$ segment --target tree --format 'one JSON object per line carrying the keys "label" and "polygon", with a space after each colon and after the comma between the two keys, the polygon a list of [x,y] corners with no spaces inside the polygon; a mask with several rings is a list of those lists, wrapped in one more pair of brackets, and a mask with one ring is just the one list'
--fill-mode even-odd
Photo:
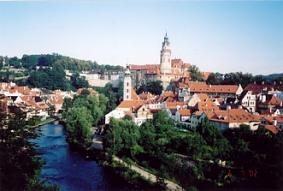
{"label": "tree", "polygon": [[73,86],[77,89],[81,88],[85,88],[89,87],[89,85],[88,81],[81,77],[80,76],[78,72],[77,72],[73,74],[71,78],[72,86]]}
{"label": "tree", "polygon": [[133,158],[137,155],[143,152],[143,148],[139,145],[139,141],[141,137],[139,129],[139,127],[129,120],[120,120],[112,119],[111,118],[109,127],[106,134],[105,145],[108,151],[113,154],[117,154],[119,156],[127,156]]}
{"label": "tree", "polygon": [[137,93],[139,94],[143,92],[149,92],[155,95],[160,95],[162,93],[163,89],[162,82],[158,80],[159,81],[151,81],[147,82],[144,84],[143,84],[137,89]]}
{"label": "tree", "polygon": [[190,72],[191,80],[194,81],[203,81],[203,78],[201,73],[199,69],[196,65],[191,65],[188,71]]}
{"label": "tree", "polygon": [[223,74],[217,73],[210,73],[207,80],[206,79],[207,84],[218,85],[222,84],[223,82],[223,76],[224,78]]}
{"label": "tree", "polygon": [[38,132],[35,128],[27,126],[28,122],[26,120],[26,114],[16,109],[13,115],[0,114],[0,160],[1,158],[0,167],[0,186],[1,190],[58,190],[58,188],[54,186],[50,186],[46,185],[40,180],[38,176],[42,165],[43,164],[41,159],[35,148],[35,144],[30,141],[38,136]]}
{"label": "tree", "polygon": [[66,129],[68,133],[68,137],[70,142],[75,144],[82,145],[88,145],[91,143],[92,133],[91,131],[93,120],[92,116],[90,112],[87,108],[82,106],[82,107],[75,108],[77,107],[71,109],[68,114],[66,120]]}

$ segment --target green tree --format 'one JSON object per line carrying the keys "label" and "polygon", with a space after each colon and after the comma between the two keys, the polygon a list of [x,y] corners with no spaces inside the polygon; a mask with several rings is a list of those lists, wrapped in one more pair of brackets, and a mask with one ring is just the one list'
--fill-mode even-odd
{"label": "green tree", "polygon": [[0,114],[0,160],[1,158],[0,167],[0,186],[1,190],[40,190],[58,190],[58,187],[45,185],[39,178],[40,169],[43,163],[37,152],[35,148],[35,144],[30,141],[38,136],[38,131],[34,128],[27,126],[28,122],[26,120],[26,114],[16,109],[12,115]]}
{"label": "green tree", "polygon": [[91,131],[93,120],[92,116],[90,112],[87,108],[82,106],[82,107],[75,108],[77,107],[71,109],[68,114],[66,120],[66,128],[68,135],[69,141],[72,143],[80,145],[88,145],[91,143],[92,133]]}
{"label": "green tree", "polygon": [[77,89],[81,88],[85,88],[89,87],[89,85],[88,81],[81,77],[80,76],[78,72],[77,72],[73,74],[71,78],[72,86],[73,86]]}
{"label": "green tree", "polygon": [[111,119],[109,127],[107,130],[106,136],[105,143],[104,143],[108,151],[113,154],[117,154],[119,156],[125,156],[133,158],[137,155],[143,152],[143,148],[139,145],[139,141],[141,136],[140,134],[139,127],[135,125],[132,121],[128,120],[121,120]]}
{"label": "green tree", "polygon": [[191,80],[194,81],[203,81],[203,78],[201,73],[199,69],[196,65],[191,65],[188,71],[190,72]]}
{"label": "green tree", "polygon": [[155,95],[160,95],[162,93],[163,89],[162,82],[158,80],[159,81],[151,81],[147,82],[144,84],[143,84],[137,89],[137,93],[139,94],[143,92],[149,92]]}

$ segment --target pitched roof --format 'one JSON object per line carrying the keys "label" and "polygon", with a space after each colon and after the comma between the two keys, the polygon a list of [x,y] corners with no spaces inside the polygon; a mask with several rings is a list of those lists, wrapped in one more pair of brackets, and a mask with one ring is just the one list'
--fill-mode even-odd
{"label": "pitched roof", "polygon": [[257,94],[260,93],[265,90],[268,91],[272,90],[276,90],[283,91],[283,85],[281,84],[271,84],[273,85],[269,84],[249,84],[245,87],[245,90],[253,91],[252,92]]}
{"label": "pitched roof", "polygon": [[209,85],[203,82],[190,82],[192,81],[187,82],[183,81],[185,82],[179,82],[178,85],[179,88],[188,88],[191,92],[202,93],[231,93],[235,94],[237,92],[238,88],[238,86],[236,85]]}
{"label": "pitched roof", "polygon": [[184,102],[179,102],[173,101],[175,102],[166,102],[166,105],[168,109],[177,109],[177,106],[179,106],[181,107],[187,104]]}
{"label": "pitched roof", "polygon": [[266,101],[265,103],[269,105],[281,106],[280,105],[282,104],[282,100],[277,97],[273,95],[269,97],[271,98],[267,100]]}
{"label": "pitched roof", "polygon": [[213,121],[218,121],[226,123],[233,123],[233,122],[237,123],[241,123],[255,121],[255,119],[253,115],[246,111],[242,109],[231,109],[229,110],[218,110],[214,112],[214,113],[209,119]]}
{"label": "pitched roof", "polygon": [[264,125],[265,129],[266,129],[274,134],[277,134],[280,130],[281,132],[281,129],[273,125]]}
{"label": "pitched roof", "polygon": [[125,100],[121,102],[117,107],[118,108],[128,108],[134,110],[138,109],[139,107],[143,105],[143,101],[141,100]]}
{"label": "pitched roof", "polygon": [[131,95],[132,99],[135,100],[140,100],[140,98],[137,94],[135,90],[132,88]]}

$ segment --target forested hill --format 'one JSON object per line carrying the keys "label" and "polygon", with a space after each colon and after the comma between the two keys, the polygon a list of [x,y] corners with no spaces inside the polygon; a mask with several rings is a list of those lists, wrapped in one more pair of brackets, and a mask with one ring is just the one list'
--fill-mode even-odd
{"label": "forested hill", "polygon": [[[80,88],[89,86],[88,82],[83,78],[80,77],[79,73],[82,71],[90,71],[94,73],[99,73],[101,74],[109,72],[114,72],[123,71],[123,67],[119,66],[104,65],[100,65],[93,61],[87,61],[73,58],[56,54],[43,54],[39,55],[23,55],[22,58],[14,57],[6,57],[0,56],[0,82],[15,82],[19,85],[26,85],[30,87],[45,88],[51,90],[61,89],[62,90],[74,90]],[[66,78],[66,70],[70,70],[73,74],[70,78]]]}
{"label": "forested hill", "polygon": [[74,71],[94,71],[99,73],[103,73],[107,71],[122,71],[123,67],[119,66],[107,65],[101,65],[97,64],[95,61],[89,61],[72,58],[70,57],[57,54],[53,53],[55,54],[51,54],[29,55],[23,55],[22,58],[14,57],[6,57],[0,56],[0,69],[2,68],[4,64],[7,65],[15,67],[13,68],[18,68],[35,69],[37,65],[38,66],[49,66],[51,67],[57,64],[61,65],[64,69]]}

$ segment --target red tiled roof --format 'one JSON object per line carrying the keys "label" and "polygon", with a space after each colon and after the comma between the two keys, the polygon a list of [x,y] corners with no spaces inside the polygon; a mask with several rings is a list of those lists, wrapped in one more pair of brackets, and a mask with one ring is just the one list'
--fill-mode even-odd
{"label": "red tiled roof", "polygon": [[277,134],[281,129],[273,125],[264,125],[265,129],[266,129],[273,133],[273,134]]}
{"label": "red tiled roof", "polygon": [[264,90],[265,90],[269,91],[273,89],[274,90],[276,90],[283,91],[283,85],[281,84],[271,84],[273,85],[269,84],[248,84],[245,88],[245,90],[251,91],[256,94],[257,94],[263,91]]}
{"label": "red tiled roof", "polygon": [[188,89],[192,92],[201,93],[236,93],[238,89],[238,86],[236,85],[209,85],[203,82],[179,82],[178,85],[179,88],[190,88]]}
{"label": "red tiled roof", "polygon": [[215,121],[221,121],[227,123],[231,123],[235,122],[238,123],[242,123],[246,122],[255,121],[254,116],[248,112],[242,109],[232,109],[228,110],[218,110],[214,112],[214,115],[208,119]]}
{"label": "red tiled roof", "polygon": [[167,108],[170,109],[176,109],[178,105],[179,106],[181,107],[187,104],[184,102],[166,102]]}
{"label": "red tiled roof", "polygon": [[281,106],[280,105],[282,104],[282,100],[281,100],[277,97],[273,95],[269,101],[268,99],[265,103],[269,105]]}
{"label": "red tiled roof", "polygon": [[139,107],[143,105],[143,101],[141,100],[125,100],[121,102],[117,107],[118,108],[129,108],[135,110],[139,108]]}

